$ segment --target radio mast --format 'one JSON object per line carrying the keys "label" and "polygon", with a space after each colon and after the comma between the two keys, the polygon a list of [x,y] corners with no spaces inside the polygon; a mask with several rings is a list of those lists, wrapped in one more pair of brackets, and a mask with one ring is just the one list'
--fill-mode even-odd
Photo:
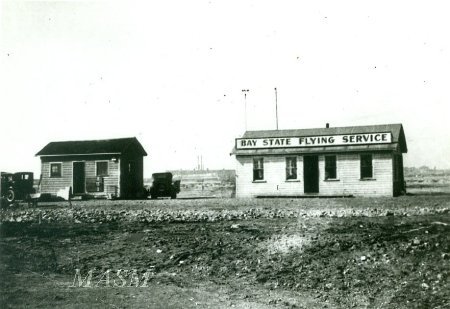
{"label": "radio mast", "polygon": [[275,86],[274,91],[275,89],[275,95],[276,111],[276,130],[278,130],[278,114],[277,99],[277,89]]}
{"label": "radio mast", "polygon": [[245,107],[244,113],[245,127],[245,131],[247,131],[247,105],[246,100],[247,94],[249,91],[249,89],[243,89],[242,91],[244,94],[244,109]]}

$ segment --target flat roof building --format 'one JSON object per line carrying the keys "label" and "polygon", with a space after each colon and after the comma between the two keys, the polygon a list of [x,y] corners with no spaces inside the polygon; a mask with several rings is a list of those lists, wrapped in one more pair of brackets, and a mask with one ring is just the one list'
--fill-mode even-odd
{"label": "flat roof building", "polygon": [[405,191],[403,171],[403,153],[408,152],[402,124],[396,124],[343,127],[331,127],[327,124],[326,128],[307,129],[247,131],[242,137],[235,140],[235,146],[232,153],[236,158],[236,197],[292,196],[396,196]]}

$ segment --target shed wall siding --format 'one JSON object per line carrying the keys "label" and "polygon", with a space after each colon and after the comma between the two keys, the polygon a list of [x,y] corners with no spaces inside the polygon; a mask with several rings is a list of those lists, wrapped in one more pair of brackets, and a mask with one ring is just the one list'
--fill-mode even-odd
{"label": "shed wall siding", "polygon": [[[338,181],[325,181],[325,155],[319,155],[319,195],[342,195],[369,196],[393,196],[392,153],[373,153],[373,180],[360,180],[360,154],[337,154],[336,162],[337,176]],[[244,198],[247,197],[254,197],[260,195],[304,195],[303,168],[303,156],[297,156],[297,182],[286,181],[286,156],[264,156],[264,182],[253,183],[253,157],[249,156],[237,156],[236,159],[237,164],[236,169],[236,197]]]}
{"label": "shed wall siding", "polygon": [[[72,186],[72,172],[73,170],[72,165],[72,161],[63,161],[55,158],[55,161],[47,162],[41,162],[41,173],[42,177],[40,191],[41,189],[41,193],[48,193],[54,195],[60,190],[70,186]],[[50,177],[50,163],[62,163],[62,173],[61,177]]]}
{"label": "shed wall siding", "polygon": [[[102,159],[96,160],[69,160],[65,161],[60,159],[56,159],[53,161],[45,162],[41,162],[41,172],[42,176],[41,185],[41,193],[48,193],[54,195],[60,190],[70,186],[73,188],[73,162],[85,162],[85,178],[92,178],[96,177],[96,161],[107,161]],[[119,185],[119,162],[113,162],[109,160],[108,163],[108,176],[104,176],[104,192],[87,192],[96,195],[113,194],[118,193],[117,188]],[[62,177],[50,177],[50,163],[62,163]]]}
{"label": "shed wall siding", "polygon": [[[104,180],[104,192],[87,192],[95,195],[114,194],[118,194],[119,172],[119,163],[117,162],[108,161],[108,176],[103,176]],[[107,161],[105,160],[95,160],[93,161],[86,161],[85,166],[86,178],[96,178],[96,161]]]}

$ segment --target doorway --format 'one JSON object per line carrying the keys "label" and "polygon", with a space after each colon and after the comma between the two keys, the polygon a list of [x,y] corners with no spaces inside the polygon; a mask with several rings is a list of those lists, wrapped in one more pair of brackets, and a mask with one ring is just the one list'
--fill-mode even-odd
{"label": "doorway", "polygon": [[304,174],[304,193],[319,193],[319,175],[318,156],[304,156],[303,158]]}
{"label": "doorway", "polygon": [[73,162],[73,194],[84,194],[85,192],[85,162]]}
{"label": "doorway", "polygon": [[137,162],[132,160],[128,161],[123,160],[121,166],[121,171],[120,175],[121,179],[121,184],[120,191],[121,189],[120,197],[133,198],[137,197],[138,189],[138,169]]}

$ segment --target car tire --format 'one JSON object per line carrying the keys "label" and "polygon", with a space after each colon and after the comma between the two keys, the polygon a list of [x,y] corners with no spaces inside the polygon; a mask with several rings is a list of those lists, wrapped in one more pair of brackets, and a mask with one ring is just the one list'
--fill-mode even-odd
{"label": "car tire", "polygon": [[171,199],[176,199],[177,198],[177,194],[175,193],[171,195]]}
{"label": "car tire", "polygon": [[157,196],[156,195],[152,195],[150,196],[152,200],[158,199],[157,198]]}
{"label": "car tire", "polygon": [[14,190],[10,189],[9,189],[6,194],[6,196],[5,196],[7,201],[10,203],[14,202],[15,198],[15,194]]}

